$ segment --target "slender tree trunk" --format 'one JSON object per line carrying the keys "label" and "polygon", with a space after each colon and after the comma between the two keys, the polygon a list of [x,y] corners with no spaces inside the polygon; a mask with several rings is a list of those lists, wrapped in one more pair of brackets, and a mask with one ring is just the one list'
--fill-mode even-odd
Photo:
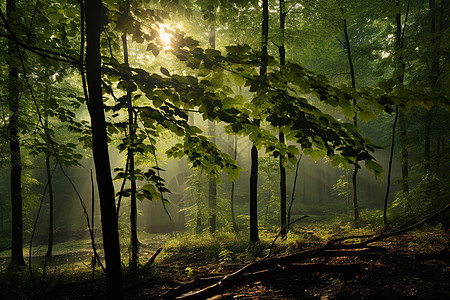
{"label": "slender tree trunk", "polygon": [[389,195],[391,178],[392,171],[391,173],[393,157],[394,153],[395,137],[396,123],[397,125],[398,115],[399,115],[398,106],[396,106],[395,113],[395,117],[393,126],[393,130],[392,137],[390,154],[388,171],[387,184],[387,188],[385,196],[383,220],[384,224],[387,224],[387,210]]}
{"label": "slender tree trunk", "polygon": [[[49,203],[49,221],[48,242],[48,246],[47,251],[45,256],[47,260],[52,258],[53,239],[54,227],[54,198],[53,191],[52,178],[50,164],[50,155],[46,153],[46,171],[48,183]],[[45,125],[48,129],[48,120],[45,121]]]}
{"label": "slender tree trunk", "polygon": [[[127,92],[126,96],[127,100],[128,120],[128,146],[127,153],[129,165],[129,174],[131,175],[130,184],[131,185],[130,192],[130,221],[131,243],[131,260],[130,262],[132,271],[136,272],[138,261],[139,250],[138,246],[137,227],[137,205],[136,192],[135,167],[134,141],[136,138],[136,125],[132,100],[132,92],[131,88],[127,88]],[[129,65],[127,35],[125,32],[122,36],[122,40],[124,56],[124,62],[127,67]]]}
{"label": "slender tree trunk", "polygon": [[[287,224],[290,224],[291,222],[291,211],[292,207],[295,197],[295,193],[298,175],[299,166],[303,155],[301,153],[300,155],[296,165],[296,170],[294,178],[293,187],[290,204],[289,205],[287,216]],[[305,193],[305,186],[303,186],[303,193]],[[288,227],[287,230],[289,230],[289,226],[286,227]]]}
{"label": "slender tree trunk", "polygon": [[[286,179],[286,170],[282,162],[284,158],[284,155],[280,155],[279,161],[280,173],[280,225],[282,229],[281,233],[281,237],[285,238],[287,233],[286,222],[287,197]],[[285,1],[283,0],[279,0],[280,20],[280,32],[282,41],[279,47],[280,65],[283,66],[285,65],[285,51],[284,40],[285,22],[286,14]],[[279,139],[280,143],[285,143],[285,137],[283,132],[281,128],[279,128]]]}
{"label": "slender tree trunk", "polygon": [[[436,140],[436,174],[438,178],[442,178],[441,175],[441,134],[439,133]],[[441,180],[438,180],[437,185],[438,185],[436,193],[438,201],[441,201],[442,199],[442,184]]]}
{"label": "slender tree trunk", "polygon": [[[443,30],[442,10],[443,8],[444,0],[441,0],[441,19],[438,33],[438,19],[437,14],[438,10],[435,0],[429,0],[430,17],[431,25],[431,44],[430,63],[431,67],[430,69],[431,91],[437,93],[440,89],[440,85],[439,78],[441,73],[439,61],[440,57],[440,38],[438,34]],[[434,108],[434,106],[426,112],[425,121],[425,130],[424,153],[424,168],[428,193],[430,196],[432,191],[431,183],[428,177],[430,176],[432,170],[431,165],[431,131]]]}
{"label": "slender tree trunk", "polygon": [[[356,88],[355,74],[354,69],[349,38],[348,31],[347,20],[345,17],[343,20],[344,29],[345,43],[350,72],[352,88]],[[354,217],[355,221],[359,220],[359,210],[358,206],[357,187],[357,175],[359,167],[358,163],[355,163],[353,172],[352,177],[353,199],[353,205]],[[355,127],[357,127],[357,114],[356,111],[353,119]],[[354,99],[354,104],[356,107],[356,99]],[[341,7],[342,14],[344,15],[344,11]]]}
{"label": "slender tree trunk", "polygon": [[428,176],[431,172],[431,128],[433,116],[434,107],[431,108],[431,109],[426,112],[425,121],[425,131],[424,152],[424,165],[425,175]]}
{"label": "slender tree trunk", "polygon": [[259,242],[258,227],[258,222],[257,191],[258,169],[258,151],[255,145],[252,145],[251,152],[251,163],[250,186],[250,242],[254,243]]}
{"label": "slender tree trunk", "polygon": [[[208,185],[209,189],[208,196],[209,226],[210,234],[214,234],[216,230],[216,223],[217,215],[216,217],[217,197],[217,182],[213,179],[209,179]],[[216,31],[215,27],[216,26],[212,25],[209,34],[209,41],[211,49],[215,49],[216,39],[215,40]],[[215,143],[215,123],[211,121],[208,121],[208,134],[210,138],[211,142]]]}
{"label": "slender tree trunk", "polygon": [[404,113],[400,112],[399,115],[400,142],[401,146],[401,161],[402,183],[402,189],[404,193],[408,193],[409,191],[409,154],[407,142],[406,115],[405,117]]}
{"label": "slender tree trunk", "polygon": [[[409,193],[409,169],[408,164],[409,156],[407,142],[407,136],[406,117],[400,110],[398,118],[400,133],[401,155],[402,186],[403,193]],[[396,41],[398,51],[403,51],[404,47],[404,31],[407,23],[407,19],[409,11],[409,2],[405,16],[404,26],[402,27],[401,23],[400,2],[399,0],[397,3],[398,8],[398,12],[396,16]],[[405,71],[405,64],[403,54],[400,54],[396,65],[397,71],[397,79],[400,84],[403,84]]]}
{"label": "slender tree trunk", "polygon": [[[198,194],[197,195],[197,205],[195,214],[196,223],[194,231],[198,235],[202,233],[203,226],[202,223],[200,208],[202,194],[201,196],[201,187],[200,178],[199,176],[199,180],[197,183],[196,190]],[[194,126],[195,124],[194,118],[194,114],[191,112],[189,112],[189,126]],[[193,170],[193,172],[197,172],[199,171]]]}
{"label": "slender tree trunk", "polygon": [[91,120],[92,134],[93,155],[96,172],[96,177],[100,199],[100,205],[106,268],[107,297],[110,299],[123,299],[120,248],[118,230],[118,222],[115,204],[115,194],[112,180],[107,138],[106,126],[102,95],[101,74],[100,36],[102,29],[102,4],[101,0],[85,0],[86,12],[87,52],[86,51],[87,80],[89,92],[89,96],[88,107]]}
{"label": "slender tree trunk", "polygon": [[440,133],[437,137],[436,142],[436,172],[438,175],[439,176],[441,172],[440,173],[441,169],[441,135]]}
{"label": "slender tree trunk", "polygon": [[[403,27],[401,21],[401,14],[400,1],[398,1],[396,5],[397,6],[396,23],[396,44],[395,49],[397,57],[398,57],[395,63],[395,70],[397,78],[398,84],[401,85],[403,84],[404,76],[404,71],[405,65],[402,52],[403,48],[403,36],[406,25],[409,9],[409,3],[405,18],[405,22]],[[397,122],[399,118],[399,109],[397,104],[395,107],[395,115],[392,132],[392,138],[390,154],[388,169],[387,185],[384,204],[384,208],[383,221],[386,226],[387,223],[387,209],[390,190],[392,170],[392,165],[394,153],[395,142],[396,128]],[[405,130],[404,134],[406,135],[406,129],[402,128]],[[403,161],[402,163],[402,173],[403,171]],[[408,171],[406,166],[406,173]],[[405,190],[405,187],[402,188]]]}
{"label": "slender tree trunk", "polygon": [[[12,236],[11,265],[25,266],[23,255],[23,246],[22,195],[21,172],[22,174],[21,153],[19,125],[19,72],[18,68],[14,63],[14,57],[17,57],[14,42],[10,41],[8,44],[9,65],[8,88],[8,100],[10,108],[9,131],[9,138],[11,158],[11,199],[12,221]],[[14,18],[13,16],[16,12],[16,4],[15,0],[7,0],[6,5],[7,13],[7,17],[10,24],[14,24]]]}
{"label": "slender tree trunk", "polygon": [[430,110],[426,111],[425,120],[425,124],[424,147],[424,174],[425,182],[426,196],[430,201],[434,195],[434,191],[432,187],[431,180],[431,175],[432,171],[431,164],[431,128],[432,124],[434,107],[433,106]]}
{"label": "slender tree trunk", "polygon": [[1,194],[0,196],[0,233],[4,234],[3,233],[5,228],[4,223],[4,204]]}
{"label": "slender tree trunk", "polygon": [[[257,193],[258,179],[258,151],[255,145],[253,143],[251,150],[251,163],[250,186],[250,242],[255,243],[260,241],[259,237],[258,228],[258,197]],[[267,55],[268,33],[269,12],[268,9],[268,0],[263,0],[262,3],[263,14],[262,29],[262,47],[261,62],[260,75],[265,76],[267,69],[268,53]],[[259,127],[260,123],[260,119],[255,119],[255,124]]]}
{"label": "slender tree trunk", "polygon": [[[235,217],[234,204],[234,197],[235,187],[235,183],[236,182],[232,181],[231,186],[230,207],[231,205],[231,215],[232,221],[233,229],[237,234],[239,231],[239,229],[238,229]],[[236,162],[237,158],[237,137],[235,134],[234,139],[234,150],[233,157]]]}
{"label": "slender tree trunk", "polygon": [[352,193],[353,204],[353,208],[355,222],[359,220],[359,212],[357,196],[357,175],[359,168],[357,164],[356,165],[355,163],[354,168],[352,175],[352,189],[353,195]]}

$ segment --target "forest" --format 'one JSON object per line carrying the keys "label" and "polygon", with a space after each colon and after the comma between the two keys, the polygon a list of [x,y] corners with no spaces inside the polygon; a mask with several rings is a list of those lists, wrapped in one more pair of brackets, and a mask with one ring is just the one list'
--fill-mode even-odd
{"label": "forest", "polygon": [[450,0],[195,0],[0,0],[0,155],[0,299],[450,299],[450,113]]}

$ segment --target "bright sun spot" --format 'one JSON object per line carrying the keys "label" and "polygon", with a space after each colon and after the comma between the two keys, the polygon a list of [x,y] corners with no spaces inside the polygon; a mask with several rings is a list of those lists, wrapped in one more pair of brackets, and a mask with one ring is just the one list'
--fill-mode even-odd
{"label": "bright sun spot", "polygon": [[171,48],[171,42],[172,34],[168,33],[165,28],[163,28],[160,33],[160,37],[162,42],[163,42],[164,47],[163,50],[167,50]]}
{"label": "bright sun spot", "polygon": [[390,56],[390,53],[385,51],[382,51],[382,58],[386,58]]}

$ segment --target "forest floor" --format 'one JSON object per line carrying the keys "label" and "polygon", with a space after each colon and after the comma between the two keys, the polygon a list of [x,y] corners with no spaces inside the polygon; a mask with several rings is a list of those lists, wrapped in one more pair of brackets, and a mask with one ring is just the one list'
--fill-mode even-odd
{"label": "forest floor", "polygon": [[[299,261],[295,270],[283,272],[283,269],[261,275],[249,280],[242,278],[230,288],[224,289],[209,299],[400,299],[404,298],[419,299],[450,299],[450,253],[448,252],[450,244],[450,232],[439,230],[421,231],[417,230],[403,235],[390,238],[385,241],[376,244],[388,250],[379,256],[363,257],[365,256],[352,257],[316,258]],[[176,288],[187,281],[192,281],[192,277],[205,278],[218,275],[228,274],[239,269],[241,265],[225,263],[215,263],[207,264],[197,258],[203,256],[197,252],[193,251],[177,254],[166,261],[170,263],[164,271],[178,274],[178,280],[169,280],[154,286],[144,284],[131,289],[127,296],[131,299],[156,299],[164,289]],[[297,247],[313,248],[321,245],[308,243]],[[187,277],[180,276],[183,270]],[[154,266],[159,269],[167,265]],[[177,278],[173,274],[168,277]]]}
{"label": "forest floor", "polygon": [[[363,256],[317,257],[296,261],[289,266],[266,271],[256,276],[238,278],[233,285],[221,288],[213,295],[208,295],[209,299],[400,299],[404,298],[419,299],[450,299],[450,231],[439,226],[427,227],[389,238],[376,243],[376,247],[381,247],[386,250],[378,255]],[[164,297],[163,292],[172,291],[184,285],[189,286],[196,278],[196,282],[205,282],[200,288],[210,285],[220,280],[223,276],[239,269],[250,261],[251,251],[260,251],[261,256],[267,253],[271,240],[264,241],[260,249],[250,249],[241,241],[232,240],[228,235],[215,240],[206,238],[196,240],[188,237],[170,240],[168,236],[151,235],[141,239],[141,261],[143,265],[161,245],[164,249],[151,267],[144,267],[139,270],[138,275],[132,276],[126,272],[124,293],[127,299],[174,299],[174,294]],[[46,268],[44,277],[43,268],[35,268],[34,282],[35,286],[34,293],[29,278],[28,270],[23,270],[21,276],[10,276],[6,270],[8,258],[0,252],[0,299],[104,299],[104,278],[99,267],[94,274],[89,268],[91,253],[88,240],[72,241],[62,246],[54,246],[57,250],[53,260]],[[346,235],[339,226],[335,226],[327,233],[314,233],[308,228],[299,229],[303,234],[294,236],[285,241],[280,241],[279,246],[275,249],[278,255],[320,247],[330,235]],[[34,264],[42,264],[43,259],[38,256],[34,260]],[[182,296],[181,292],[175,296]]]}

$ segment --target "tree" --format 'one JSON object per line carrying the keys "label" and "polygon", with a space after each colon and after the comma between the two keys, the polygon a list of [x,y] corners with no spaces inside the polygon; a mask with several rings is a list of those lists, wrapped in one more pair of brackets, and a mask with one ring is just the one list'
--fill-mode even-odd
{"label": "tree", "polygon": [[[54,197],[52,179],[52,173],[50,165],[51,155],[47,152],[45,156],[45,165],[48,184],[49,208],[49,222],[48,241],[48,245],[46,255],[45,254],[46,259],[52,259],[53,245],[54,223]],[[45,122],[47,132],[49,127],[48,117],[46,115]],[[46,97],[50,96],[49,95],[49,87],[47,84],[46,89]],[[51,148],[50,146],[47,148]]]}
{"label": "tree", "polygon": [[[127,146],[127,167],[130,177],[130,200],[131,204],[130,209],[130,221],[131,243],[131,267],[134,273],[137,268],[139,250],[138,246],[137,227],[137,204],[136,193],[137,187],[136,187],[135,164],[135,140],[137,139],[136,132],[137,125],[132,98],[132,85],[128,84],[126,88],[126,99],[128,115],[128,136],[126,140]],[[122,39],[123,53],[125,66],[129,66],[127,32],[125,31],[122,35]],[[130,6],[130,1],[127,1],[124,11],[125,14],[129,14]]]}
{"label": "tree", "polygon": [[[216,213],[217,201],[217,185],[215,179],[210,179],[208,182],[209,191],[208,194],[208,202],[209,218],[208,218],[210,234],[214,234],[216,230],[217,217]],[[212,24],[209,33],[209,42],[211,49],[216,49],[216,31],[215,24]],[[209,120],[208,125],[208,134],[210,137],[212,143],[215,143],[215,123]]]}
{"label": "tree", "polygon": [[103,8],[101,0],[88,0],[81,6],[85,5],[86,27],[87,41],[86,58],[86,75],[89,92],[88,108],[91,119],[93,156],[95,165],[96,177],[100,199],[100,207],[102,220],[103,242],[105,251],[107,294],[109,299],[121,299],[123,294],[122,289],[122,277],[120,253],[120,247],[118,233],[118,223],[115,202],[115,198],[114,187],[112,181],[109,157],[105,117],[103,105],[101,75],[100,36],[105,16],[102,12]]}
{"label": "tree", "polygon": [[[251,150],[251,162],[250,185],[250,242],[253,243],[259,242],[258,225],[258,210],[257,206],[258,202],[258,150],[255,144],[253,144]],[[261,58],[260,75],[265,76],[267,69],[267,62],[268,58],[267,49],[269,23],[268,0],[263,0],[262,5],[262,45]],[[255,118],[254,123],[258,128],[260,124],[260,120],[257,118]]]}
{"label": "tree", "polygon": [[[235,181],[234,179],[231,183],[230,203],[231,217],[233,229],[235,233],[239,233],[239,229],[236,222],[235,215],[234,202],[235,196],[234,198],[235,190]],[[237,158],[237,154],[238,148],[237,137],[235,134],[234,138],[233,149],[233,158],[236,162]]]}
{"label": "tree", "polygon": [[[8,62],[9,68],[8,97],[8,101],[10,108],[9,135],[9,139],[11,158],[11,186],[12,232],[11,263],[18,266],[24,266],[25,264],[23,257],[22,206],[22,180],[21,175],[22,171],[21,152],[20,134],[19,127],[19,101],[20,97],[19,92],[19,67],[17,64],[20,55],[17,51],[18,48],[14,41],[9,41],[8,46],[8,52],[9,58]],[[6,5],[7,19],[3,21],[9,24],[12,28],[16,23],[17,13],[15,0],[6,0]]]}
{"label": "tree", "polygon": [[[344,8],[340,7],[341,12],[343,16],[343,28],[345,40],[345,48],[347,53],[347,57],[349,66],[349,73],[351,77],[351,85],[353,89],[356,89],[356,85],[355,74],[352,55],[349,36],[348,32],[347,19],[344,15],[345,15]],[[355,163],[352,175],[353,205],[354,217],[355,221],[359,220],[358,196],[357,189],[357,177],[358,171],[360,167],[357,162]],[[357,112],[355,112],[353,119],[354,126],[357,127]],[[353,100],[353,105],[356,106],[356,99]]]}
{"label": "tree", "polygon": [[[404,47],[404,35],[409,9],[409,3],[406,14],[404,25],[402,25],[401,19],[400,2],[401,1],[397,1],[396,8],[397,8],[396,19],[395,53],[398,58],[395,64],[395,69],[394,73],[399,86],[403,85],[404,75],[404,71],[405,65],[403,56],[402,52]],[[395,139],[397,122],[399,118],[399,108],[397,104],[395,107],[395,115],[392,132],[392,138],[388,170],[387,186],[385,198],[384,203],[384,208],[383,221],[385,225],[387,222],[387,210],[391,179],[392,162],[394,154]],[[406,177],[408,172],[407,162],[407,157],[403,157],[408,154],[403,149],[406,145],[402,145],[402,176],[403,181],[402,184],[404,193],[408,191],[408,185]],[[400,135],[406,135],[405,128],[401,128]],[[403,159],[406,159],[405,163]]]}
{"label": "tree", "polygon": [[[282,237],[286,237],[287,232],[286,223],[286,205],[287,201],[286,188],[286,169],[284,165],[284,155],[280,155],[279,161],[280,169],[280,227],[282,228],[281,235]],[[279,47],[280,65],[283,66],[285,65],[285,47],[284,43],[285,30],[286,8],[286,4],[284,0],[279,0],[280,20],[280,25],[281,43]],[[280,143],[285,143],[285,137],[283,132],[281,128],[279,130],[279,139]]]}

